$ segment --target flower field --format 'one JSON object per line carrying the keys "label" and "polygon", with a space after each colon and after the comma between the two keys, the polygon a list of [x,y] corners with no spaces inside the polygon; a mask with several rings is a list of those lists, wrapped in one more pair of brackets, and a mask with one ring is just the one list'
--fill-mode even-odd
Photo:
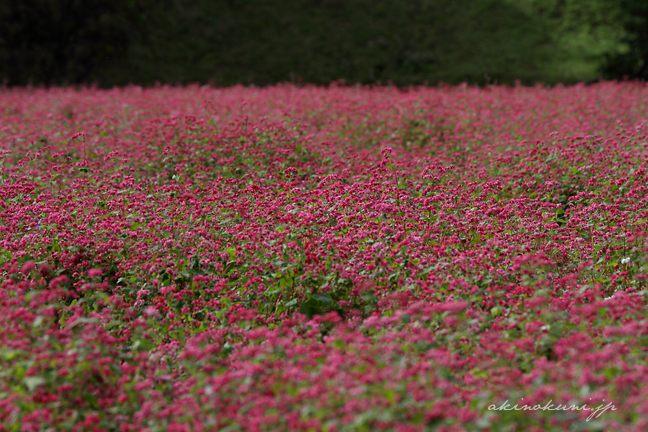
{"label": "flower field", "polygon": [[642,83],[604,83],[564,87],[443,87],[435,88],[301,87],[231,88],[175,87],[96,89],[2,89],[0,99],[0,431],[401,431],[648,431],[648,87]]}

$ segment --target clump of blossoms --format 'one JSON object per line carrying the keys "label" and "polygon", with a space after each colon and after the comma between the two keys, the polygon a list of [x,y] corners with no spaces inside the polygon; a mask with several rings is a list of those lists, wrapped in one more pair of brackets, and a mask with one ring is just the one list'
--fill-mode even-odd
{"label": "clump of blossoms", "polygon": [[648,243],[646,85],[607,82],[589,86],[558,87],[420,88],[275,87],[218,89],[191,87],[97,89],[2,89],[0,136],[0,431],[235,431],[349,431],[646,430],[646,385]]}

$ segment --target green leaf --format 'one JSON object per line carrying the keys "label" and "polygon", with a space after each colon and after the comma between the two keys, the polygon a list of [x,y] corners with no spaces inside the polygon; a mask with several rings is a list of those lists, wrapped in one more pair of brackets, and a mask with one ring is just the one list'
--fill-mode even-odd
{"label": "green leaf", "polygon": [[377,298],[373,293],[369,292],[362,294],[362,298],[365,303],[372,305],[374,305],[378,303],[378,299]]}
{"label": "green leaf", "polygon": [[77,319],[67,327],[69,329],[73,328],[81,324],[99,323],[99,320],[95,318],[82,317],[84,318],[79,318]]}
{"label": "green leaf", "polygon": [[39,327],[42,323],[44,321],[44,317],[42,316],[37,316],[34,320],[32,324],[32,327],[35,328]]}
{"label": "green leaf", "polygon": [[153,346],[153,341],[152,341],[148,339],[139,339],[134,342],[134,343],[132,347],[132,350],[134,350],[142,352],[147,352],[151,350]]}
{"label": "green leaf", "polygon": [[13,350],[13,351],[4,352],[2,355],[2,359],[3,357],[6,361],[10,361],[14,358],[17,357],[20,353],[20,351]]}
{"label": "green leaf", "polygon": [[295,298],[289,301],[290,302],[285,303],[285,307],[293,307],[293,306],[297,305],[299,299]]}
{"label": "green leaf", "polygon": [[230,260],[234,260],[234,259],[236,255],[236,249],[232,247],[228,247],[230,248],[225,249],[225,252],[229,255],[230,259]]}
{"label": "green leaf", "polygon": [[316,300],[322,302],[326,307],[330,307],[333,303],[333,300],[329,293],[319,293],[318,294],[314,294],[310,297]]}
{"label": "green leaf", "polygon": [[46,381],[45,379],[39,376],[28,376],[30,377],[26,377],[22,380],[27,387],[30,392],[32,392],[39,386],[45,383]]}
{"label": "green leaf", "polygon": [[90,406],[94,408],[98,406],[98,397],[92,393],[88,392],[83,392],[83,398],[87,401]]}
{"label": "green leaf", "polygon": [[333,299],[331,297],[328,293],[318,293],[310,296],[302,305],[300,309],[302,313],[303,313],[310,318],[315,315],[324,313],[330,311],[334,303]]}

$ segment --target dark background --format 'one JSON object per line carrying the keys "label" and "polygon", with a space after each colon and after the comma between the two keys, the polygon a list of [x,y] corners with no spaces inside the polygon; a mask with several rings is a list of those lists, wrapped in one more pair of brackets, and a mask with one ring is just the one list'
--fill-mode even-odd
{"label": "dark background", "polygon": [[148,85],[158,82],[176,84],[195,82],[222,86],[238,84],[265,85],[280,82],[325,84],[342,78],[348,83],[389,83],[399,85],[467,82],[473,84],[521,82],[525,84],[591,82],[602,79],[644,79],[648,77],[648,0],[204,0],[1,0],[0,5],[0,83],[7,85],[41,85],[94,84],[105,87],[130,83]]}

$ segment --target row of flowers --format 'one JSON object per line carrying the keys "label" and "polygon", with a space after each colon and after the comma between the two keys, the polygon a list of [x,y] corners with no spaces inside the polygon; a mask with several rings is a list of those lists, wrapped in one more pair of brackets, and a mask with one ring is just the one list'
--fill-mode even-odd
{"label": "row of flowers", "polygon": [[633,83],[602,83],[586,87],[393,88],[293,87],[211,89],[207,88],[5,89],[0,93],[2,174],[0,188],[0,431],[81,430],[111,431],[268,430],[449,430],[645,430],[646,303],[648,209],[646,205],[646,87]]}

